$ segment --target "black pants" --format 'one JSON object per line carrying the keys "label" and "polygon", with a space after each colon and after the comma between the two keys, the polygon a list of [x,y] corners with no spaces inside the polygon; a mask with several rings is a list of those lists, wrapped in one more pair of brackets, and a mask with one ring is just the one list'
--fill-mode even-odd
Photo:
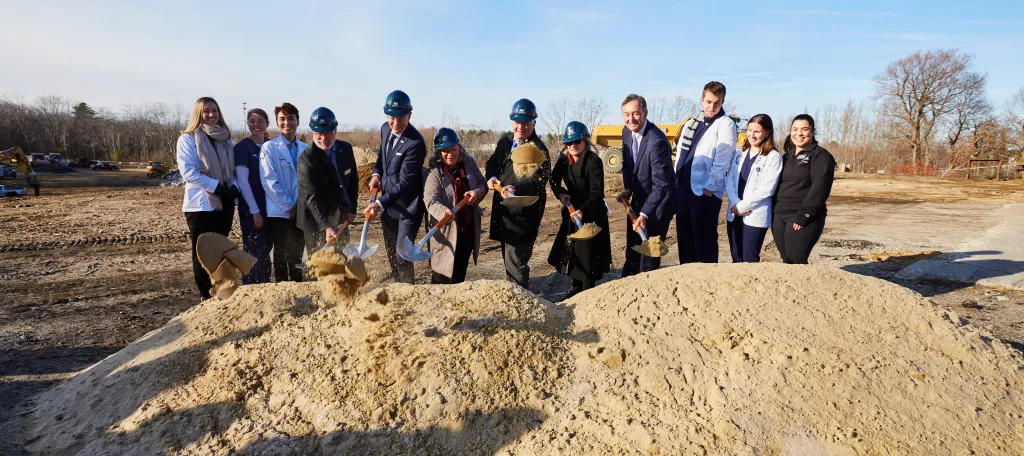
{"label": "black pants", "polygon": [[501,247],[506,274],[508,280],[515,283],[528,290],[529,290],[530,270],[529,262],[532,257],[534,246],[533,242],[521,244],[513,244],[501,242]]}
{"label": "black pants", "polygon": [[718,233],[717,228],[723,200],[714,196],[700,195],[694,195],[691,189],[687,187],[677,187],[676,229],[677,233],[677,245],[680,264],[696,263],[718,263],[719,259]]}
{"label": "black pants", "polygon": [[184,213],[189,232],[191,243],[192,264],[194,279],[201,297],[205,300],[211,298],[210,290],[213,285],[209,275],[203,268],[196,254],[196,243],[201,234],[209,232],[215,232],[227,236],[230,232],[232,226],[234,209],[233,207],[228,210],[201,212],[188,212]]}
{"label": "black pants", "polygon": [[385,210],[380,217],[385,246],[388,256],[389,263],[396,281],[413,285],[415,274],[414,264],[397,255],[397,246],[399,241],[407,237],[414,243],[418,241],[417,234],[422,218],[406,219],[393,219]]}
{"label": "black pants", "polygon": [[302,262],[302,254],[304,246],[304,233],[298,228],[294,219],[268,217],[265,221],[269,226],[272,234],[273,246],[273,267],[275,282],[293,281],[298,283],[303,280],[302,271],[296,266]]}
{"label": "black pants", "polygon": [[[625,262],[622,269],[621,277],[624,277],[660,269],[661,257],[650,257],[644,256],[633,250],[633,247],[641,244],[642,240],[637,232],[632,229],[632,223],[627,217],[626,222],[626,237]],[[648,230],[648,237],[655,236]],[[666,241],[662,238],[662,242]]]}
{"label": "black pants", "polygon": [[793,221],[785,221],[787,217],[776,214],[773,221],[772,232],[774,241],[785,264],[807,264],[811,251],[823,232],[825,221],[824,215],[811,219],[806,226],[799,230],[793,230]]}
{"label": "black pants", "polygon": [[743,217],[739,216],[734,216],[734,220],[727,223],[727,233],[730,243],[730,247],[732,258],[734,263],[756,263],[760,262],[760,253],[768,228],[762,228],[749,226],[743,223]]}
{"label": "black pants", "polygon": [[[319,250],[323,249],[326,244],[326,232],[318,230],[313,232],[309,232],[303,231],[304,237],[304,244],[307,255],[311,255]],[[338,237],[333,244],[339,248],[344,248],[348,237],[349,228],[347,227],[343,231],[338,233]]]}
{"label": "black pants", "polygon": [[472,233],[459,232],[457,237],[454,255],[454,261],[452,275],[450,278],[438,272],[432,272],[431,281],[432,284],[456,284],[464,282],[465,280],[470,258],[474,247],[474,238]]}
{"label": "black pants", "polygon": [[572,278],[572,285],[565,299],[570,298],[583,291],[590,289],[594,287],[596,283],[594,280],[590,279],[578,280],[580,279]]}

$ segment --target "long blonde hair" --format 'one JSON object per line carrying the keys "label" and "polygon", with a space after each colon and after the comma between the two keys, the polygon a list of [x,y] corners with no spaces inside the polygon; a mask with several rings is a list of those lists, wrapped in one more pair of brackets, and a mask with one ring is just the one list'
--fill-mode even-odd
{"label": "long blonde hair", "polygon": [[192,112],[191,117],[187,126],[182,132],[184,134],[191,134],[200,128],[204,107],[207,102],[211,102],[216,105],[219,113],[217,125],[226,129],[228,128],[224,119],[223,112],[214,98],[210,97],[200,97],[195,103]]}

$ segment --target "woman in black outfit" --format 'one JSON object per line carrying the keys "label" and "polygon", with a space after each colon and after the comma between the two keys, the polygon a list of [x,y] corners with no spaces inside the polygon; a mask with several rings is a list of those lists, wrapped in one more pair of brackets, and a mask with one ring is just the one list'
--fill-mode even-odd
{"label": "woman in black outfit", "polygon": [[[590,141],[587,127],[579,121],[571,121],[565,127],[562,141],[566,148],[566,153],[560,154],[551,172],[550,185],[553,193],[563,204],[561,211],[561,223],[547,261],[560,272],[567,274],[572,278],[572,285],[566,299],[592,287],[610,269],[611,251],[607,208],[604,203],[604,183],[603,164]],[[595,223],[601,230],[596,236],[588,240],[571,240],[567,237],[577,231],[577,224],[569,217],[576,217],[583,223]],[[570,215],[565,202],[571,202],[576,212]]]}
{"label": "woman in black outfit", "polygon": [[834,157],[825,149],[818,144],[814,137],[815,130],[813,118],[805,113],[795,117],[791,125],[791,133],[783,157],[783,166],[775,196],[772,230],[773,237],[784,263],[791,264],[807,264],[810,253],[823,231],[827,212],[826,203],[831,191],[836,163]]}

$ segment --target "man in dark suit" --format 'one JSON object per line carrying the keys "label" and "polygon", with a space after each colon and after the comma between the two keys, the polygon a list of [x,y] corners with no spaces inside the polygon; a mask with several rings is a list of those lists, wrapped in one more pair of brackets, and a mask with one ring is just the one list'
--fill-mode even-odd
{"label": "man in dark suit", "polygon": [[[488,188],[497,185],[511,191],[518,196],[539,196],[538,201],[528,207],[510,208],[500,204],[502,198],[499,192],[495,192],[492,202],[489,238],[500,243],[508,280],[529,290],[530,268],[529,264],[544,213],[547,190],[551,172],[551,167],[548,149],[535,131],[537,112],[535,103],[525,98],[514,103],[510,117],[512,124],[512,132],[504,134],[498,141],[495,150],[485,164],[485,175],[488,179]],[[517,176],[514,169],[513,151],[524,144],[533,144],[543,155],[542,162],[533,173],[526,176]]]}
{"label": "man in dark suit", "polygon": [[674,177],[670,145],[664,133],[654,124],[647,120],[648,109],[645,98],[631,93],[623,101],[621,108],[625,125],[622,130],[623,158],[622,176],[625,190],[617,196],[617,201],[628,201],[630,206],[638,216],[636,223],[632,224],[628,219],[626,257],[622,272],[623,277],[658,269],[660,265],[660,258],[642,256],[631,248],[640,244],[641,240],[635,228],[645,228],[649,237],[660,236],[664,239],[675,210]]}
{"label": "man in dark suit", "polygon": [[354,221],[358,198],[358,177],[353,150],[351,144],[336,139],[337,120],[333,112],[322,106],[312,113],[309,126],[313,131],[314,144],[300,156],[297,167],[299,194],[297,206],[297,225],[304,231],[306,253],[311,255],[324,246],[325,242],[333,242],[338,236],[345,240],[347,231],[339,232],[340,226]]}
{"label": "man in dark suit", "polygon": [[412,109],[410,97],[399,89],[387,95],[384,110],[388,121],[381,126],[381,145],[369,187],[382,189],[378,200],[364,210],[374,216],[379,214],[389,261],[396,281],[414,284],[414,265],[397,255],[398,241],[407,237],[415,243],[425,210],[422,196],[424,185],[423,167],[426,156],[426,144],[421,134],[409,122]]}

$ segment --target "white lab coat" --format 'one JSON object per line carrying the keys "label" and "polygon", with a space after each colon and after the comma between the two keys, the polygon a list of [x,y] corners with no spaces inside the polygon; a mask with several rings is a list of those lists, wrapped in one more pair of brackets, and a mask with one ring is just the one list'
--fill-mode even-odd
{"label": "white lab coat", "polygon": [[782,156],[778,151],[774,150],[765,155],[758,153],[752,165],[744,190],[744,198],[740,200],[738,188],[740,174],[744,159],[747,155],[756,153],[751,150],[744,153],[735,153],[727,176],[726,191],[728,198],[727,221],[733,221],[735,216],[732,209],[736,206],[742,214],[750,210],[751,213],[743,217],[744,224],[752,227],[767,228],[771,226],[772,208],[772,198],[776,189],[783,164]]}
{"label": "white lab coat", "polygon": [[[736,151],[737,127],[734,121],[726,115],[722,115],[709,126],[697,144],[692,145],[694,149],[691,167],[691,177],[690,186],[693,193],[699,196],[703,194],[704,190],[709,190],[717,197],[721,199],[725,192],[725,182],[731,161]],[[677,144],[676,162],[673,169],[678,169],[678,161],[684,159],[681,149],[682,141]]]}
{"label": "white lab coat", "polygon": [[[184,199],[182,207],[182,212],[207,212],[213,210],[209,197],[216,189],[218,185],[217,179],[204,175],[200,171],[200,162],[195,141],[193,134],[183,134],[177,139],[176,150],[176,158],[178,169],[185,184],[184,189]],[[234,148],[233,143],[228,139],[228,148]]]}
{"label": "white lab coat", "polygon": [[295,163],[293,162],[287,146],[287,139],[282,135],[262,144],[260,158],[260,165],[261,181],[266,194],[267,217],[290,219],[290,211],[296,206],[299,192],[299,187],[297,173],[297,157],[307,149],[308,145],[296,139],[298,150]]}

